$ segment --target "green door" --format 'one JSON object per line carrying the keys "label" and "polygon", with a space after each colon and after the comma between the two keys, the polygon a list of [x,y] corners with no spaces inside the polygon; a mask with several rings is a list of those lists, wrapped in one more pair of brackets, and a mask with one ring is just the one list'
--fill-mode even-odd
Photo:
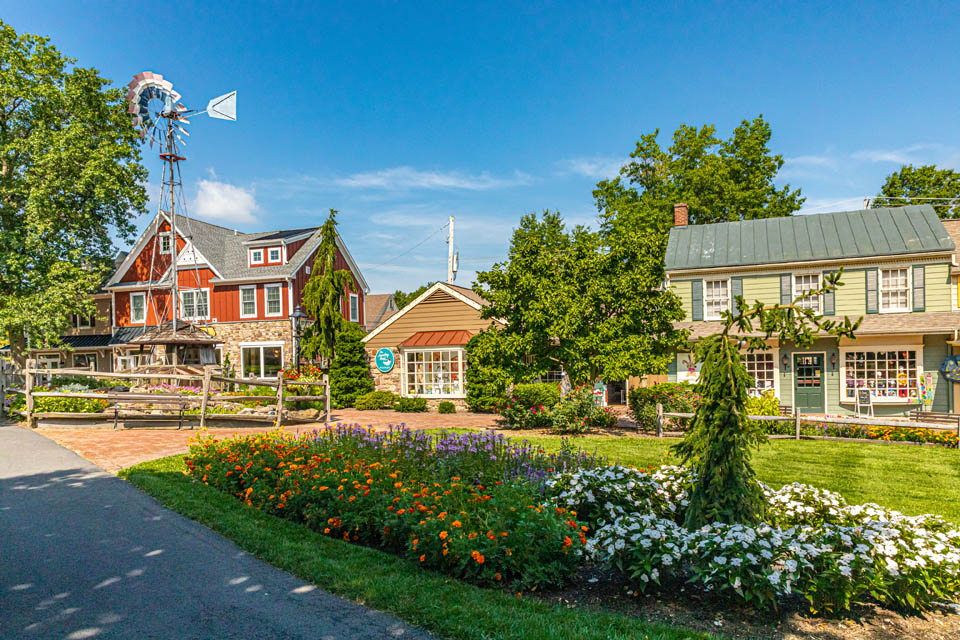
{"label": "green door", "polygon": [[823,377],[823,364],[824,358],[823,354],[794,354],[794,404],[796,409],[803,413],[824,413],[825,407]]}

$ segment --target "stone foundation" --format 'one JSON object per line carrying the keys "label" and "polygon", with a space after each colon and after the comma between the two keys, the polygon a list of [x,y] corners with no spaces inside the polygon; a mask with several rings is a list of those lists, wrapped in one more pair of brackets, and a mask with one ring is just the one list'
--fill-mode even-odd
{"label": "stone foundation", "polygon": [[400,377],[402,368],[401,356],[398,350],[393,349],[394,357],[394,367],[390,372],[386,373],[381,372],[377,367],[375,361],[375,356],[378,349],[367,347],[365,348],[369,370],[377,391],[389,391],[398,395],[401,395],[401,379]]}

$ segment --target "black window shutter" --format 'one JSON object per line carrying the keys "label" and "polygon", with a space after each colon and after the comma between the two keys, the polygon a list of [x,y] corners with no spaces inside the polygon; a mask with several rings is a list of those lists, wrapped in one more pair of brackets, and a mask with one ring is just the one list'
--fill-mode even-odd
{"label": "black window shutter", "polygon": [[691,314],[691,319],[694,321],[703,321],[703,280],[695,280],[691,282],[691,301],[692,305]]}
{"label": "black window shutter", "polygon": [[737,296],[743,297],[743,282],[742,278],[731,278],[731,313],[735,315],[738,313],[737,300]]}
{"label": "black window shutter", "polygon": [[878,313],[878,270],[875,268],[866,270],[866,311],[869,315]]}
{"label": "black window shutter", "polygon": [[[823,294],[823,315],[835,315],[835,290],[831,290]],[[832,271],[824,272],[824,276],[833,275]]]}
{"label": "black window shutter", "polygon": [[913,266],[913,279],[912,283],[913,303],[913,311],[924,311],[925,307],[925,267],[922,265]]}
{"label": "black window shutter", "polygon": [[784,306],[791,304],[793,299],[792,290],[792,274],[782,274],[780,282],[780,304]]}

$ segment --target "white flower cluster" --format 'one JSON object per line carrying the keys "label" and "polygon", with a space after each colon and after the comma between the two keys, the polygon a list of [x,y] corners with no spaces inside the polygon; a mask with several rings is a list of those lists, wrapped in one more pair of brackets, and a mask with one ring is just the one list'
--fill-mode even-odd
{"label": "white flower cluster", "polygon": [[[665,467],[651,474],[617,468],[580,475],[559,493],[571,507],[580,500],[595,505],[601,495],[607,500],[599,511],[607,520],[588,541],[587,549],[596,561],[615,567],[643,591],[666,577],[684,578],[714,592],[738,598],[758,608],[771,607],[777,600],[795,593],[805,596],[815,609],[848,610],[853,603],[868,597],[914,609],[924,609],[935,601],[956,599],[960,594],[960,530],[936,515],[909,516],[872,504],[848,506],[839,494],[795,483],[774,492],[765,486],[771,523],[753,526],[716,523],[691,533],[675,523],[681,517],[692,475],[680,467]],[[633,486],[626,493],[615,488],[608,491],[599,486],[607,478],[613,487]],[[637,493],[637,483],[645,488]]]}
{"label": "white flower cluster", "polygon": [[546,481],[547,490],[557,504],[576,512],[579,519],[590,523],[611,522],[625,515],[635,513],[651,513],[663,516],[676,509],[676,504],[672,501],[673,493],[667,491],[647,472],[614,464],[610,466],[555,475]]}
{"label": "white flower cluster", "polygon": [[844,519],[844,509],[848,506],[841,494],[795,482],[775,491],[761,483],[768,505],[767,520],[781,527],[800,525],[814,526],[825,523],[841,523]]}

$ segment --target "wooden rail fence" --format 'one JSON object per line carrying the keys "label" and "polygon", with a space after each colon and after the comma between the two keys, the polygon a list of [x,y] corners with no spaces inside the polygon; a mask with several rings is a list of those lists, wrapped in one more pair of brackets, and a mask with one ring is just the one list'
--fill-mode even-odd
{"label": "wooden rail fence", "polygon": [[[78,398],[104,400],[112,404],[114,428],[119,428],[121,404],[146,404],[173,405],[178,411],[177,415],[167,414],[127,415],[122,418],[137,422],[178,422],[178,428],[183,428],[184,410],[199,404],[199,427],[205,428],[211,403],[241,403],[256,400],[276,403],[274,420],[260,419],[274,422],[280,427],[284,422],[285,402],[325,401],[324,420],[330,416],[330,390],[328,374],[318,382],[286,380],[280,372],[275,379],[231,378],[217,375],[218,366],[205,364],[202,375],[155,372],[100,372],[89,369],[61,369],[51,370],[37,368],[35,360],[29,359],[25,368],[18,372],[8,363],[0,362],[0,417],[4,416],[6,394],[17,394],[25,396],[25,416],[28,427],[34,428],[38,418],[83,417],[96,414],[64,413],[43,413],[35,411],[36,398]],[[54,376],[82,376],[100,379],[173,381],[200,383],[201,395],[181,393],[153,393],[110,391],[105,393],[48,391],[36,390],[41,377]],[[221,392],[223,385],[247,385],[276,388],[275,395],[229,395]],[[298,387],[323,387],[323,395],[285,395],[285,390]],[[252,417],[224,414],[240,421]],[[22,378],[22,388],[14,385]]]}
{"label": "wooden rail fence", "polygon": [[[793,415],[783,416],[747,415],[748,419],[758,421],[781,422],[794,422],[794,439],[801,439],[801,422],[828,424],[873,426],[903,428],[918,428],[942,431],[952,431],[956,433],[958,440],[958,448],[960,448],[960,416],[953,416],[949,418],[957,423],[946,425],[942,423],[935,423],[871,418],[850,418],[810,415],[806,418],[795,408]],[[692,418],[696,415],[692,413],[664,412],[661,402],[656,404],[656,437],[663,437],[666,418]],[[839,437],[802,435],[803,439],[846,440],[851,439]]]}

